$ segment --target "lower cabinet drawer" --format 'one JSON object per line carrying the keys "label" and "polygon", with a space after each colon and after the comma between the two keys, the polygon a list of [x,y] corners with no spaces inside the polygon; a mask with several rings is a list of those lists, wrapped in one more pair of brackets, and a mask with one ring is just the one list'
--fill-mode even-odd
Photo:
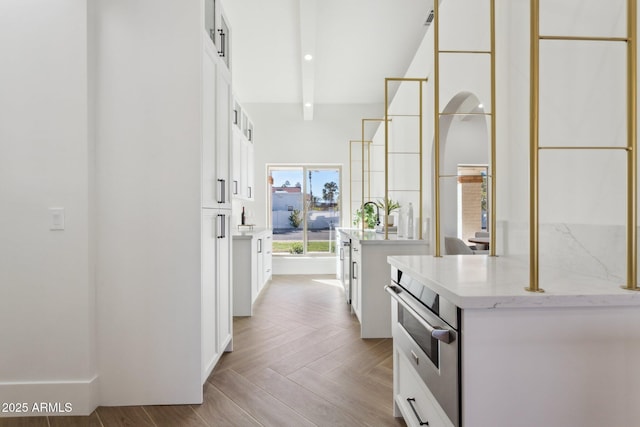
{"label": "lower cabinet drawer", "polygon": [[394,356],[396,360],[394,376],[394,391],[395,401],[404,419],[407,426],[451,427],[453,427],[453,425],[428,389],[424,384],[412,366],[410,362],[403,353],[394,346]]}

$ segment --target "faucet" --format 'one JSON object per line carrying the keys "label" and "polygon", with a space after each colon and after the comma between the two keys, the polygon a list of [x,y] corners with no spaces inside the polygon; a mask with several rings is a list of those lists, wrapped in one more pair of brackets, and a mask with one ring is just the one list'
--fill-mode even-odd
{"label": "faucet", "polygon": [[374,202],[370,201],[365,203],[362,205],[363,216],[364,215],[365,209],[366,206],[370,204],[374,205],[376,209],[376,225],[380,225],[380,219],[379,210],[379,206]]}

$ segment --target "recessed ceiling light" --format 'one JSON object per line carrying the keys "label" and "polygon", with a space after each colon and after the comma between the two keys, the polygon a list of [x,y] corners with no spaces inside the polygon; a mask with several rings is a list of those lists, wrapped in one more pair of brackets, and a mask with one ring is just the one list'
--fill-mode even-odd
{"label": "recessed ceiling light", "polygon": [[482,103],[480,103],[479,105],[478,103],[478,108],[482,109],[484,107]]}
{"label": "recessed ceiling light", "polygon": [[312,104],[307,102],[307,103],[304,104],[305,107],[311,107],[312,105]]}
{"label": "recessed ceiling light", "polygon": [[306,54],[304,57],[305,60],[307,61],[311,61],[313,58],[314,57],[310,54]]}

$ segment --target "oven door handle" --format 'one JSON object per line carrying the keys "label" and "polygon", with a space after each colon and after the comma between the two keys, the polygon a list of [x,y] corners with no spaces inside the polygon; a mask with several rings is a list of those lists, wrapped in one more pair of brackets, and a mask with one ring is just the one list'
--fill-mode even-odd
{"label": "oven door handle", "polygon": [[428,330],[432,338],[445,343],[451,343],[453,340],[449,330],[433,326],[423,319],[417,311],[410,306],[402,299],[397,295],[400,291],[394,286],[385,285],[385,291],[390,294],[392,298],[396,300],[402,307],[412,314],[420,324]]}

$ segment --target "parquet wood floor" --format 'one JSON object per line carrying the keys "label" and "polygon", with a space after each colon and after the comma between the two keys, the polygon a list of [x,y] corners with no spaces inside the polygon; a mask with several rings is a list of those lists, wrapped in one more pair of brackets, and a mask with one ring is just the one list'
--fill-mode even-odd
{"label": "parquet wood floor", "polygon": [[405,426],[403,420],[394,418],[392,412],[392,339],[361,339],[359,323],[345,302],[339,282],[332,276],[275,276],[256,303],[253,317],[234,317],[234,352],[225,353],[204,386],[204,403],[200,405],[114,407],[99,407],[92,415],[84,417],[0,418],[0,427],[39,426],[105,426],[209,427],[293,426]]}

